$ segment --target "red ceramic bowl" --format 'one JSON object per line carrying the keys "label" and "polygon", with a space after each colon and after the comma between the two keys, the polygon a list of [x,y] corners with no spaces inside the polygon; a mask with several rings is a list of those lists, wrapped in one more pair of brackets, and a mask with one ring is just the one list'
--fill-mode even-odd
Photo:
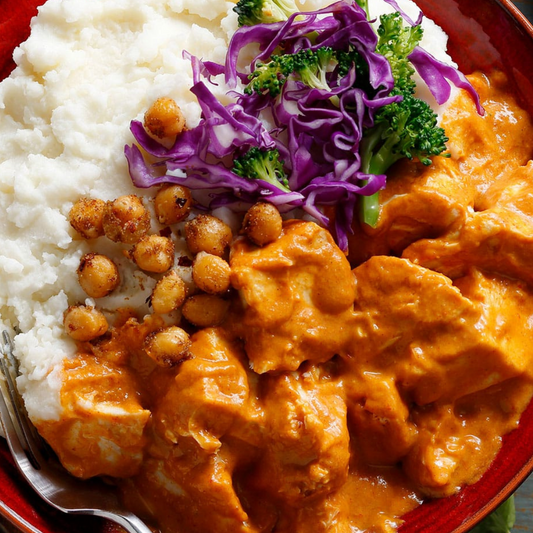
{"label": "red ceramic bowl", "polygon": [[[509,0],[415,0],[427,16],[437,22],[450,35],[449,51],[464,73],[468,74],[476,70],[488,71],[496,67],[506,72],[523,107],[533,114],[533,27]],[[519,427],[504,438],[503,447],[490,468],[479,482],[462,490],[458,495],[449,498],[429,501],[404,517],[406,521],[398,533],[464,533],[511,495],[533,470],[533,401],[522,417]],[[13,464],[4,442],[0,440],[0,514],[24,533],[109,533],[118,531],[115,526],[93,517],[76,518],[56,513],[46,506],[24,483]],[[14,66],[11,57],[12,49],[28,36],[30,20],[44,0],[0,0],[0,79],[9,74]]]}

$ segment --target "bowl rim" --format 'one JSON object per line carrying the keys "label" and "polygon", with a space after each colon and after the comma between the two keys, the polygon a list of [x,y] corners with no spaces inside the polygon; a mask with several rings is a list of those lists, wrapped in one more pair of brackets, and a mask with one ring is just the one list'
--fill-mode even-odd
{"label": "bowl rim", "polygon": [[517,6],[510,0],[498,0],[496,1],[509,11],[513,18],[521,24],[526,31],[531,37],[533,40],[533,24]]}
{"label": "bowl rim", "polygon": [[0,499],[0,515],[8,521],[11,525],[15,527],[23,533],[43,533],[42,530],[36,528],[21,516],[17,512],[4,502]]}

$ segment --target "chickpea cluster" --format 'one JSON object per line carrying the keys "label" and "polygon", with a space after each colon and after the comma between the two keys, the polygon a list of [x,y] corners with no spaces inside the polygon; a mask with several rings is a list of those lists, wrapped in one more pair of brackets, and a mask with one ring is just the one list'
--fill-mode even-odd
{"label": "chickpea cluster", "polygon": [[[179,323],[163,327],[146,336],[143,347],[146,354],[160,366],[173,366],[188,356],[190,339],[186,329],[211,327],[221,324],[226,318],[230,304],[228,296],[231,290],[231,269],[227,259],[228,249],[234,237],[231,228],[220,219],[210,214],[192,215],[193,200],[190,190],[178,184],[163,184],[151,201],[157,222],[167,229],[151,234],[152,218],[144,199],[136,195],[125,195],[110,201],[83,198],[74,204],[69,214],[69,222],[81,238],[88,240],[104,237],[120,246],[123,254],[141,270],[156,278],[156,282],[149,299],[154,315],[167,315],[167,322],[174,320],[172,313],[179,310],[186,323],[182,328]],[[101,253],[91,252],[82,256],[77,272],[79,284],[88,297],[98,299],[108,296],[121,285],[121,276],[117,264],[109,257]],[[64,326],[67,333],[77,342],[90,342],[106,334],[111,327],[104,313],[91,305],[72,305],[64,313]],[[282,231],[282,219],[277,209],[269,203],[258,203],[251,207],[244,217],[242,231],[256,246],[263,246],[277,239]],[[156,100],[145,116],[145,127],[152,135],[162,138],[174,137],[185,130],[185,122],[180,109],[170,98]],[[183,236],[191,257],[191,271],[194,288],[190,288],[175,268],[176,254],[172,233]]]}

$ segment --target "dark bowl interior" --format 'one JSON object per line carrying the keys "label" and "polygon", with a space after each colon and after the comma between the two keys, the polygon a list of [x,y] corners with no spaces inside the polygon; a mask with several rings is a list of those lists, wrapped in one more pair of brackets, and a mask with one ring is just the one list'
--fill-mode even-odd
{"label": "dark bowl interior", "polygon": [[[465,74],[478,70],[487,71],[497,68],[506,72],[523,107],[533,114],[533,27],[509,0],[415,0],[427,16],[437,22],[450,35],[449,51]],[[428,502],[407,515],[399,533],[462,533],[467,531],[513,492],[533,469],[533,402],[523,415],[519,428],[505,437],[502,449],[490,468],[477,484],[464,488],[457,496]],[[68,517],[51,511],[28,489],[16,471],[3,440],[0,444],[0,513],[26,533],[109,533],[116,529],[109,524],[91,517],[78,518]],[[0,79],[9,74],[14,66],[11,57],[12,49],[29,35],[29,21],[44,0],[0,0]]]}

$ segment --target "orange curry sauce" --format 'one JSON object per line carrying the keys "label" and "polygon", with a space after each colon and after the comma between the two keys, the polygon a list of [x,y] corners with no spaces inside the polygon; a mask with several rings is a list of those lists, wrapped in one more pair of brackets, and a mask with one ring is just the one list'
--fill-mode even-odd
{"label": "orange curry sauce", "polygon": [[232,273],[231,310],[222,326],[194,332],[189,357],[173,368],[158,367],[143,351],[144,337],[164,324],[159,316],[137,317],[123,312],[106,338],[80,345],[78,355],[64,364],[61,396],[64,412],[60,421],[40,423],[39,428],[75,476],[116,476],[130,507],[164,533],[306,533],[391,532],[402,522],[399,517],[429,497],[447,496],[480,478],[501,446],[501,436],[514,429],[533,392],[533,203],[532,122],[505,91],[506,81],[500,73],[491,77],[471,76],[487,113],[480,118],[468,96],[461,94],[443,118],[452,158],[437,157],[430,168],[408,160],[396,166],[381,197],[382,210],[378,227],[371,231],[355,228],[347,260],[327,231],[310,222],[287,221],[280,239],[260,249],[241,237],[232,244],[230,258]]}

